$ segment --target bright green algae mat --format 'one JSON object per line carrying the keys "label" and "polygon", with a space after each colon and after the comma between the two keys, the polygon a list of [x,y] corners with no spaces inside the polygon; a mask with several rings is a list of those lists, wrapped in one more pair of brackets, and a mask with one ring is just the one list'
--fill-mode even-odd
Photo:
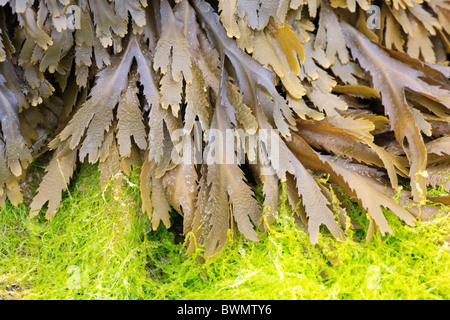
{"label": "bright green algae mat", "polygon": [[[175,214],[172,216],[174,227],[168,230],[163,225],[153,232],[147,217],[141,213],[137,174],[126,178],[126,187],[119,193],[110,188],[102,190],[98,187],[99,174],[95,166],[83,165],[69,191],[65,193],[61,208],[51,222],[40,216],[30,220],[26,205],[15,207],[8,204],[0,213],[0,299],[444,299],[450,299],[450,217],[443,215],[430,222],[418,222],[414,228],[404,224],[389,212],[384,212],[395,234],[383,237],[376,233],[371,242],[365,246],[365,233],[368,223],[364,212],[354,205],[350,215],[362,225],[362,230],[346,229],[349,240],[339,243],[324,231],[321,236],[320,246],[311,246],[306,233],[296,225],[289,209],[285,206],[283,197],[279,217],[257,244],[238,236],[230,238],[230,242],[223,252],[204,263],[200,263],[201,247],[197,256],[186,257],[182,238],[173,229],[178,229],[182,219]],[[329,258],[338,257],[339,263],[333,267]],[[443,207],[442,213],[448,212],[449,207]]]}

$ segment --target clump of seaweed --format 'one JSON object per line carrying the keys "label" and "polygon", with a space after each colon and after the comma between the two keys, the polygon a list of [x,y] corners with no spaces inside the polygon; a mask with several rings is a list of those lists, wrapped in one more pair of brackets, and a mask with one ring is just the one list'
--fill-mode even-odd
{"label": "clump of seaweed", "polygon": [[[345,240],[348,216],[344,204],[334,191],[337,185],[367,212],[369,242],[376,229],[383,235],[393,232],[381,207],[389,209],[407,224],[413,225],[417,219],[430,219],[438,213],[438,207],[427,205],[427,199],[448,204],[448,195],[427,195],[427,185],[450,191],[450,70],[448,66],[450,23],[450,3],[446,1],[367,1],[307,0],[300,1],[223,0],[219,1],[73,0],[45,1],[18,0],[1,2],[0,73],[1,112],[0,149],[0,202],[22,203],[20,184],[30,163],[45,152],[54,152],[31,205],[31,216],[37,216],[47,202],[46,218],[53,218],[80,160],[98,164],[101,185],[106,186],[112,177],[141,166],[140,187],[143,211],[147,212],[154,230],[162,223],[169,228],[171,207],[183,216],[183,232],[186,236],[187,253],[192,255],[198,244],[204,245],[206,259],[220,252],[229,240],[228,233],[237,231],[250,240],[257,241],[275,219],[280,199],[280,182],[285,185],[287,199],[313,244],[319,243],[320,229],[324,226],[337,240]],[[263,202],[258,203],[251,181],[262,186]],[[401,189],[399,179],[410,181],[411,190]]]}

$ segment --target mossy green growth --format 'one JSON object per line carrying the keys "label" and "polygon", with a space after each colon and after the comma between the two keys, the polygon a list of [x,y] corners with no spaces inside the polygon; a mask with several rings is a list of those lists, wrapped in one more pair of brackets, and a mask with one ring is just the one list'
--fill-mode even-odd
{"label": "mossy green growth", "polygon": [[[134,202],[138,195],[131,181],[120,196],[115,195],[110,189],[100,190],[98,186],[99,174],[94,166],[84,166],[78,174],[78,178],[69,192],[64,195],[65,199],[55,218],[49,221],[41,216],[30,219],[25,204],[15,208],[9,205],[0,213],[0,295],[33,299],[100,299],[107,298],[130,299],[145,295],[141,285],[148,279],[145,272],[146,254],[152,247],[145,238],[146,230],[146,221],[136,209]],[[128,180],[134,180],[133,176]]]}
{"label": "mossy green growth", "polygon": [[[147,217],[141,212],[137,174],[124,178],[123,188],[119,190],[111,185],[102,191],[98,186],[99,175],[95,166],[83,165],[69,191],[65,194],[61,208],[51,222],[40,216],[30,220],[27,207],[7,205],[0,213],[0,299],[444,299],[450,299],[450,226],[449,207],[442,207],[442,215],[430,222],[418,222],[416,227],[408,227],[389,212],[384,212],[395,234],[381,237],[377,232],[369,244],[365,246],[366,213],[350,202],[352,209],[349,214],[362,225],[362,229],[355,230],[347,228],[348,241],[338,242],[323,232],[318,246],[310,246],[307,233],[297,226],[291,210],[283,197],[279,216],[257,244],[230,233],[230,243],[220,254],[202,263],[201,248],[192,257],[186,257],[184,244],[179,242],[175,231],[182,220],[173,213],[173,228],[167,229],[161,225],[157,231],[152,231]],[[334,267],[329,260],[337,257],[339,263]]]}

